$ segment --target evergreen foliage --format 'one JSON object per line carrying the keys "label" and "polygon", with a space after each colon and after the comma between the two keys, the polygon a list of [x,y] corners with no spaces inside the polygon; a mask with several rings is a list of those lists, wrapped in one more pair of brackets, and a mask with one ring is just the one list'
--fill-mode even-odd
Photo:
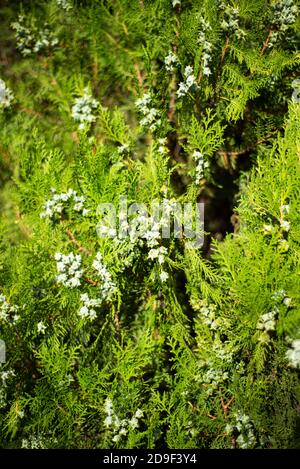
{"label": "evergreen foliage", "polygon": [[[6,343],[6,361],[0,365],[0,448],[286,448],[299,446],[300,299],[299,295],[300,191],[300,103],[292,98],[299,67],[299,21],[297,4],[293,0],[250,1],[188,0],[55,0],[23,2],[0,2],[0,339]],[[186,236],[163,238],[152,223],[143,230],[141,218],[129,218],[142,229],[123,239],[116,238],[113,225],[103,237],[99,204],[118,207],[126,195],[128,205],[142,202],[150,215],[153,200],[163,204],[163,214],[173,213],[177,204],[205,202],[205,242],[202,248],[193,247]]]}

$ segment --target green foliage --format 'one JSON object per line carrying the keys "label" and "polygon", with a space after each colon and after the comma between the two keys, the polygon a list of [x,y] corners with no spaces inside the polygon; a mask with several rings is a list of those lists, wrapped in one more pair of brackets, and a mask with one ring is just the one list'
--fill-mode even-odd
{"label": "green foliage", "polygon": [[[296,448],[299,404],[299,355],[300,299],[299,294],[300,104],[291,99],[299,62],[296,43],[300,25],[293,2],[183,0],[174,8],[171,0],[76,1],[26,2],[22,10],[13,2],[2,2],[0,13],[1,78],[14,97],[8,104],[5,88],[0,88],[0,339],[6,343],[6,362],[0,365],[0,447],[21,448]],[[202,247],[191,246],[188,233],[176,237],[176,206],[205,201],[205,241]],[[125,197],[128,204],[141,203],[152,225],[146,229],[147,239],[135,232],[122,239],[114,235],[125,221],[117,216]],[[171,212],[171,236],[156,235],[153,202],[160,203],[162,221]],[[102,236],[104,208],[116,210],[117,224],[104,225],[106,236]],[[133,211],[127,215],[129,225],[144,223]],[[286,17],[282,7],[285,2],[290,16]]]}

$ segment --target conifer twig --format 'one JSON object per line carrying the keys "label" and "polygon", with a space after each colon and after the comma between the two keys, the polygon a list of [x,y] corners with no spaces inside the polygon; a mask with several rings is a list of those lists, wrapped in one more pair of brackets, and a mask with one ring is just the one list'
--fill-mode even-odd
{"label": "conifer twig", "polygon": [[143,86],[144,78],[141,71],[140,70],[139,66],[136,62],[134,65],[134,69],[135,69],[138,81],[138,82],[141,88]]}
{"label": "conifer twig", "polygon": [[[220,61],[219,65],[218,65],[216,82],[215,89],[215,96],[213,100],[214,104],[219,99],[220,91],[220,82],[222,70],[223,63],[227,52],[229,48],[229,37],[227,34],[225,44],[222,50]],[[202,71],[201,71],[198,78],[198,81],[200,81],[202,77],[201,76]]]}
{"label": "conifer twig", "polygon": [[93,255],[92,254],[92,252],[86,248],[82,246],[79,242],[75,237],[71,230],[68,229],[66,232],[70,240],[73,244],[77,246],[78,250],[89,256]]}
{"label": "conifer twig", "polygon": [[[176,79],[176,74],[174,71],[172,74],[171,84],[170,82],[171,96],[169,106],[168,119],[170,123],[171,121],[172,123],[176,108],[176,84],[177,86]],[[173,48],[173,53],[176,54],[177,50],[176,44]],[[176,37],[178,38],[179,36],[178,29],[176,29]]]}
{"label": "conifer twig", "polygon": [[226,54],[229,48],[229,36],[226,36],[226,40],[225,45],[222,51],[221,58],[221,64],[223,64],[225,57]]}
{"label": "conifer twig", "polygon": [[247,153],[255,148],[259,145],[269,140],[273,135],[272,133],[267,135],[261,139],[257,140],[254,144],[250,145],[247,147],[241,150],[235,151],[230,151],[220,150],[216,153],[219,155],[225,157],[231,156],[232,157],[237,157],[241,155],[243,155]]}
{"label": "conifer twig", "polygon": [[19,108],[20,112],[23,112],[36,117],[42,118],[43,116],[44,115],[39,112],[32,109],[23,108]]}
{"label": "conifer twig", "polygon": [[261,49],[260,53],[261,57],[265,52],[268,46],[273,33],[273,30],[271,29],[270,28],[268,36],[263,45]]}
{"label": "conifer twig", "polygon": [[93,286],[98,286],[99,284],[99,283],[89,278],[84,278],[84,281],[89,284]]}
{"label": "conifer twig", "polygon": [[192,402],[188,401],[188,403],[190,406],[193,412],[198,412],[200,411],[198,407],[193,404]]}
{"label": "conifer twig", "polygon": [[121,324],[120,320],[119,311],[116,311],[114,317],[114,321],[116,328],[117,332],[119,333],[121,329]]}
{"label": "conifer twig", "polygon": [[230,400],[229,400],[227,404],[224,403],[223,397],[221,397],[221,403],[224,414],[226,416],[228,412],[228,410],[234,399],[234,396],[232,396]]}
{"label": "conifer twig", "polygon": [[176,76],[177,75],[173,74],[170,87],[171,87],[171,96],[169,105],[168,118],[169,122],[172,122],[175,113],[176,105]]}
{"label": "conifer twig", "polygon": [[18,224],[20,228],[21,233],[27,238],[31,238],[32,234],[31,230],[30,230],[29,226],[22,222],[22,216],[18,208],[16,211],[16,219]]}

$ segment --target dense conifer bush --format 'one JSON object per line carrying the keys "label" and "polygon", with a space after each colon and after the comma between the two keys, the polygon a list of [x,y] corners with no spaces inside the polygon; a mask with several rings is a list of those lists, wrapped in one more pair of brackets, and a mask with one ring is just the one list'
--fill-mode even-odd
{"label": "dense conifer bush", "polygon": [[[21,2],[0,1],[0,315],[0,438],[2,448],[299,448],[300,299],[299,294],[300,250],[300,155],[299,32],[297,1],[287,0],[220,0],[60,0]],[[160,228],[179,205],[200,203],[205,204],[204,245],[193,244],[187,235],[163,237]],[[124,202],[144,204],[146,212],[128,215],[131,229],[123,239],[117,234],[127,227],[124,217],[109,225],[102,207],[119,209]],[[161,203],[163,216],[157,224],[150,209],[154,201]]]}

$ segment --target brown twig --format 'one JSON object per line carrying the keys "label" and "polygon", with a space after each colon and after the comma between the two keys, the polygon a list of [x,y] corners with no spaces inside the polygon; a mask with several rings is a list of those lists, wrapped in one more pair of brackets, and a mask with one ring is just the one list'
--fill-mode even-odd
{"label": "brown twig", "polygon": [[234,231],[234,233],[238,233],[240,228],[240,221],[239,217],[236,213],[232,213],[234,214],[230,217],[230,221],[233,227]]}
{"label": "brown twig", "polygon": [[121,329],[121,323],[120,318],[119,311],[116,311],[114,317],[114,321],[116,328],[117,332],[119,333]]}
{"label": "brown twig", "polygon": [[19,111],[22,112],[26,113],[33,116],[42,118],[43,116],[44,115],[32,109],[22,108],[20,108]]}
{"label": "brown twig", "polygon": [[168,119],[170,122],[174,119],[173,118],[175,111],[175,102],[176,104],[175,96],[175,92],[172,92],[171,95],[170,104],[169,106]]}
{"label": "brown twig", "polygon": [[169,105],[168,118],[169,122],[173,122],[173,120],[176,108],[176,74],[174,73],[172,77],[171,84],[170,83],[171,91],[171,96]]}
{"label": "brown twig", "polygon": [[227,36],[226,39],[225,45],[222,51],[221,58],[221,64],[223,64],[225,57],[226,54],[229,48],[229,36]]}
{"label": "brown twig", "polygon": [[227,151],[221,150],[217,152],[217,154],[223,157],[227,157],[230,156],[235,158],[241,155],[243,155],[247,153],[255,148],[262,143],[263,143],[269,140],[273,135],[272,133],[267,135],[261,139],[258,140],[253,144],[247,147],[242,150],[236,151]]}
{"label": "brown twig", "polygon": [[[221,90],[220,81],[222,72],[222,68],[226,54],[229,48],[229,36],[226,36],[226,39],[225,44],[222,50],[220,61],[218,67],[216,80],[215,91],[213,102],[215,104],[220,98],[220,88]],[[201,76],[202,71],[200,71],[198,79],[198,81],[200,81],[202,77]]]}
{"label": "brown twig", "polygon": [[265,52],[269,44],[271,38],[274,31],[271,29],[270,28],[268,36],[263,45],[261,49],[260,53],[261,57]]}
{"label": "brown twig", "polygon": [[232,396],[230,400],[229,400],[227,404],[224,403],[223,397],[221,397],[221,403],[224,414],[226,416],[228,412],[228,410],[234,399],[234,396]]}
{"label": "brown twig", "polygon": [[78,240],[77,240],[72,232],[68,228],[67,232],[66,232],[70,240],[73,244],[77,246],[78,250],[89,256],[93,255],[92,254],[92,252],[86,248],[82,246],[81,245]]}
{"label": "brown twig", "polygon": [[89,278],[85,278],[84,281],[89,284],[93,286],[98,286],[99,284],[99,283]]}
{"label": "brown twig", "polygon": [[16,209],[16,219],[19,226],[21,232],[26,238],[30,238],[32,237],[32,233],[28,225],[25,224],[22,220],[22,216],[19,210],[20,209]]}
{"label": "brown twig", "polygon": [[135,69],[139,85],[141,87],[143,86],[144,78],[142,73],[139,68],[139,66],[136,62],[134,65],[134,69]]}
{"label": "brown twig", "polygon": [[232,168],[229,160],[229,156],[228,153],[224,152],[219,155],[222,157],[224,168],[230,172],[231,174],[232,172]]}
{"label": "brown twig", "polygon": [[[175,114],[176,106],[176,91],[177,85],[176,78],[176,74],[174,71],[172,74],[171,84],[170,82],[171,96],[169,106],[168,116],[168,120],[172,123],[174,115]],[[180,35],[180,21],[177,15],[176,18],[176,30],[175,28],[176,44],[178,40]],[[176,56],[177,50],[177,46],[175,43],[173,46],[173,52]]]}
{"label": "brown twig", "polygon": [[198,412],[199,410],[199,408],[189,401],[188,402],[188,403],[190,406],[193,412]]}

